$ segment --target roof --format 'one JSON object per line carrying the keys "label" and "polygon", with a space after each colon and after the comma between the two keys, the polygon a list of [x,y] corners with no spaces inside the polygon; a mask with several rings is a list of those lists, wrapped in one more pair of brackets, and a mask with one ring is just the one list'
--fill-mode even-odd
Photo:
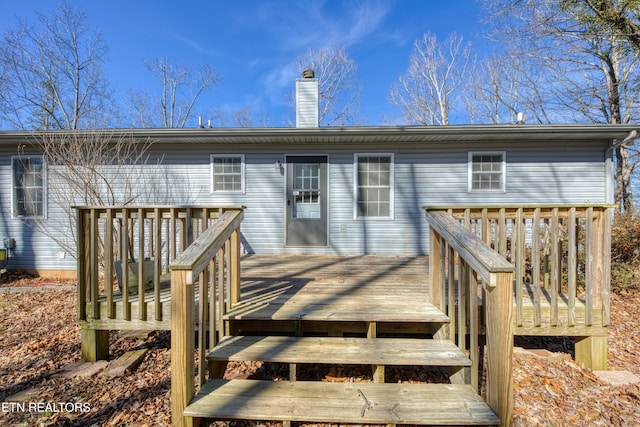
{"label": "roof", "polygon": [[[607,124],[575,125],[566,124],[562,125],[461,125],[439,126],[374,126],[295,128],[176,128],[83,130],[79,132],[98,133],[116,136],[130,135],[137,138],[148,138],[156,143],[179,144],[326,144],[342,143],[363,144],[463,142],[509,141],[514,143],[532,141],[599,140],[608,143],[624,140],[632,131],[640,129],[640,125],[611,125]],[[0,145],[15,144],[18,139],[28,140],[42,134],[37,132],[25,131],[1,131],[0,136]],[[69,133],[66,131],[46,132],[52,135]]]}

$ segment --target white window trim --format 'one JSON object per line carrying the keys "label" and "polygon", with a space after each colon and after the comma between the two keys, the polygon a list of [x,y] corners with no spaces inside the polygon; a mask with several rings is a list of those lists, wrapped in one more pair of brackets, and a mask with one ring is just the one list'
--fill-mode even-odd
{"label": "white window trim", "polygon": [[[506,170],[506,151],[475,151],[471,152],[468,152],[468,193],[502,193],[506,192],[506,183],[507,179]],[[500,189],[472,189],[473,181],[473,164],[472,160],[474,155],[485,155],[492,156],[499,155],[502,157],[501,168],[502,180]]]}
{"label": "white window trim", "polygon": [[[395,215],[395,202],[395,160],[394,153],[390,153],[386,152],[382,153],[370,152],[365,153],[354,153],[353,170],[353,175],[354,179],[353,184],[353,220],[393,220]],[[390,216],[358,216],[358,162],[360,157],[390,157]]]}
{"label": "white window trim", "polygon": [[[42,155],[16,155],[11,157],[11,214],[12,218],[29,219],[39,218],[43,219],[47,219],[47,167]],[[17,210],[16,203],[16,196],[15,192],[16,188],[14,163],[22,159],[31,159],[34,158],[38,158],[42,160],[43,170],[42,169],[43,195],[42,207],[43,213],[41,216],[27,215],[16,215]]]}
{"label": "white window trim", "polygon": [[[245,194],[245,154],[210,154],[210,194],[218,194],[222,193],[229,194]],[[241,190],[237,191],[233,190],[215,190],[214,185],[214,158],[240,158],[241,162]]]}

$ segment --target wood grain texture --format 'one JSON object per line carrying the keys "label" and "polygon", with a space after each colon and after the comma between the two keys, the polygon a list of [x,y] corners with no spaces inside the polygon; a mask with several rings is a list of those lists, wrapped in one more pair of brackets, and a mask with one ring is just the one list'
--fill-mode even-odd
{"label": "wood grain texture", "polygon": [[184,413],[189,416],[239,419],[349,423],[364,424],[401,424],[458,425],[498,425],[500,421],[470,386],[443,384],[390,384],[313,382],[309,381],[281,382],[246,380],[211,380],[206,383]]}
{"label": "wood grain texture", "polygon": [[208,360],[249,361],[296,363],[364,364],[381,365],[460,366],[470,366],[470,359],[449,341],[424,339],[386,338],[373,339],[369,338],[335,337],[289,337],[267,336],[237,336],[224,339],[208,356]]}

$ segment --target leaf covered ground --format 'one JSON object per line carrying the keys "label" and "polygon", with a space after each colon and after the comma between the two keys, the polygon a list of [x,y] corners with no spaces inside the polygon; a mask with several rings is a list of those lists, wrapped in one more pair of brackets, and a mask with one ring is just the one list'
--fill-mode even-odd
{"label": "leaf covered ground", "polygon": [[[80,333],[75,311],[76,297],[72,281],[54,281],[22,275],[5,276],[0,276],[0,425],[23,426],[161,426],[170,424],[170,403],[169,336],[168,332],[156,332],[140,337],[111,333],[111,355],[113,360],[131,349],[148,348],[147,352],[140,366],[131,374],[117,377],[91,376],[70,378],[61,373],[80,361]],[[541,343],[555,353],[550,357],[540,357],[528,351],[516,351],[514,357],[515,402],[514,421],[515,426],[548,426],[640,425],[640,385],[611,385],[602,381],[592,372],[573,361],[571,343],[567,340],[549,340]],[[640,342],[637,338],[637,314],[640,307],[640,290],[626,289],[612,295],[612,319],[609,338],[609,369],[628,371],[640,377]],[[227,377],[277,377],[283,374],[276,365],[254,364],[231,364]],[[326,380],[365,381],[367,372],[349,371],[339,367],[317,367],[315,373]],[[235,422],[231,425],[277,425],[269,423]],[[10,402],[17,393],[23,399],[18,402]],[[534,343],[523,341],[524,345],[541,344],[539,340]],[[18,292],[6,292],[10,289],[23,288]],[[214,425],[226,425],[220,421]]]}

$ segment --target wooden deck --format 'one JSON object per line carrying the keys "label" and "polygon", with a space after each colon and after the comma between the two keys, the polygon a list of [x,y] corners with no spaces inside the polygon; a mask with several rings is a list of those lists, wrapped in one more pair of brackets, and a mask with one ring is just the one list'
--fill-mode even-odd
{"label": "wooden deck", "polygon": [[[448,321],[429,302],[430,288],[427,256],[391,256],[259,255],[244,255],[241,262],[242,276],[241,301],[225,317],[229,322],[232,334],[245,333],[252,330],[263,332],[301,333],[300,322],[304,323],[306,332],[328,332],[320,326],[338,315],[343,322],[343,332],[362,332],[369,322],[377,320],[379,332],[390,332],[398,322],[413,323],[416,332],[433,333],[426,324]],[[530,283],[523,285],[523,306],[521,314],[514,316],[515,335],[587,336],[606,336],[608,328],[601,326],[602,310],[593,310],[593,325],[586,327],[586,309],[584,299],[575,299],[575,322],[570,322],[568,302],[559,297],[556,315],[551,311],[552,299],[548,291],[541,291],[540,317],[543,328],[535,322],[535,308]],[[89,319],[84,323],[90,329],[149,329],[170,330],[170,284],[168,275],[163,275],[160,296],[162,318],[155,319],[155,299],[145,298],[147,320],[140,320],[140,298],[131,294],[129,301],[131,318],[125,321],[122,297],[118,292],[114,298],[115,318],[109,318],[106,296],[100,298],[99,319]]]}
{"label": "wooden deck", "polygon": [[[252,255],[243,256],[241,262],[241,302],[225,316],[236,325],[242,324],[247,329],[252,321],[267,320],[284,321],[307,320],[311,328],[314,321],[330,320],[338,314],[343,321],[366,322],[377,320],[383,322],[432,322],[443,321],[442,315],[429,304],[428,258],[405,256],[337,256],[315,255]],[[170,296],[169,277],[164,274],[160,288],[161,319],[155,319],[155,299],[145,297],[146,320],[140,320],[140,298],[136,295],[129,295],[130,319],[125,319],[122,297],[119,292],[114,295],[115,318],[110,318],[106,297],[100,297],[99,318],[85,320],[85,326],[92,329],[149,329],[170,330]]]}
{"label": "wooden deck", "polygon": [[[449,320],[429,302],[428,263],[427,257],[379,256],[252,255],[242,258],[242,301],[224,316],[230,322],[232,334],[245,333],[252,330],[264,332],[261,328],[269,328],[269,332],[281,331],[298,335],[311,332],[322,333],[370,333],[371,322],[377,322],[378,332],[382,333],[402,323],[404,329],[413,325],[416,332],[430,333],[426,326],[433,323],[443,323]],[[341,328],[337,331],[328,330],[322,325]]]}

